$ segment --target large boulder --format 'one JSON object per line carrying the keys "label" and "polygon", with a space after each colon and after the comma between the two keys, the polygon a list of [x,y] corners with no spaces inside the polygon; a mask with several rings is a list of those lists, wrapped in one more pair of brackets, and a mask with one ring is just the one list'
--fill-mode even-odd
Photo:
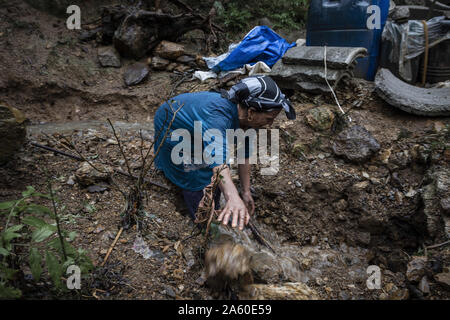
{"label": "large boulder", "polygon": [[0,165],[10,160],[14,153],[21,148],[25,141],[26,137],[25,116],[18,109],[4,105],[0,105],[0,135],[1,139],[0,152]]}
{"label": "large boulder", "polygon": [[139,60],[146,54],[149,49],[149,39],[151,39],[151,35],[152,33],[148,26],[144,26],[142,23],[138,22],[135,23],[132,22],[128,23],[122,23],[116,31],[115,31],[113,39],[114,46],[117,50],[123,57]]}
{"label": "large boulder", "polygon": [[343,130],[336,138],[334,142],[332,147],[334,152],[337,156],[341,156],[349,161],[354,162],[363,162],[369,159],[372,155],[380,150],[380,145],[370,133],[365,128],[355,125],[351,127]]}

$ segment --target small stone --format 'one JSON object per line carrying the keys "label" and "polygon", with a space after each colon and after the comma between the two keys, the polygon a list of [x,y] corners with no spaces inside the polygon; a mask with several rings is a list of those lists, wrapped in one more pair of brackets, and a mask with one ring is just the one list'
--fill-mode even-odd
{"label": "small stone", "polygon": [[358,183],[357,183],[353,185],[353,187],[356,191],[357,190],[361,191],[365,189],[369,186],[369,182],[367,181],[363,181]]}
{"label": "small stone", "polygon": [[318,237],[314,235],[311,237],[311,245],[313,245],[313,246],[317,244],[318,242]]}
{"label": "small stone", "polygon": [[101,249],[100,252],[101,255],[106,255],[107,253],[107,249]]}
{"label": "small stone", "polygon": [[360,232],[356,234],[357,240],[359,242],[365,245],[369,245],[371,240],[371,234],[368,232]]}
{"label": "small stone", "polygon": [[333,208],[337,211],[343,211],[347,208],[348,204],[346,200],[344,199],[340,199],[340,200],[334,203],[333,204]]}
{"label": "small stone", "polygon": [[306,116],[306,121],[313,129],[317,130],[322,131],[330,129],[333,124],[335,116],[330,107],[326,106],[321,106],[309,110]]}
{"label": "small stone", "polygon": [[97,234],[103,231],[104,231],[105,228],[103,226],[99,225],[93,232],[93,233]]}
{"label": "small stone", "polygon": [[450,197],[446,197],[448,198],[441,199],[440,203],[441,207],[442,208],[444,213],[448,215],[450,215]]}
{"label": "small stone", "polygon": [[171,72],[178,66],[178,64],[174,62],[172,63],[171,63],[166,67],[166,71]]}
{"label": "small stone", "polygon": [[304,259],[303,258],[300,264],[302,270],[308,270],[310,269],[312,264],[312,260],[307,258]]}
{"label": "small stone", "polygon": [[70,185],[74,185],[75,183],[75,176],[73,175],[71,176],[70,176],[66,182],[66,184]]}
{"label": "small stone", "polygon": [[79,167],[75,173],[75,178],[79,184],[86,187],[101,181],[108,181],[109,177],[108,173],[112,173],[112,168],[108,166],[97,164],[93,165],[98,169],[102,171],[101,173],[95,169],[87,162],[83,162]]}
{"label": "small stone", "polygon": [[170,61],[166,59],[156,56],[154,57],[153,57],[151,62],[150,65],[153,69],[163,71],[161,70],[165,70],[170,63]]}
{"label": "small stone", "polygon": [[450,289],[450,273],[448,272],[444,273],[441,273],[434,275],[434,278],[437,283],[448,289]]}
{"label": "small stone", "polygon": [[132,65],[127,68],[123,75],[123,78],[127,86],[131,86],[136,85],[140,83],[147,77],[149,73],[149,69],[147,65],[139,62]]}
{"label": "small stone", "polygon": [[180,64],[178,65],[174,68],[174,70],[179,72],[181,73],[185,72],[190,69],[190,67],[186,65]]}
{"label": "small stone", "polygon": [[184,46],[181,45],[173,42],[163,40],[155,49],[154,51],[155,55],[159,56],[166,59],[175,60],[184,54],[185,50]]}
{"label": "small stone", "polygon": [[116,49],[113,47],[101,47],[100,49],[99,47],[97,53],[99,62],[102,67],[113,67],[120,68],[121,66],[120,56]]}
{"label": "small stone", "polygon": [[186,64],[192,65],[190,64],[195,63],[195,58],[192,57],[187,55],[183,55],[179,57],[176,60],[176,62]]}
{"label": "small stone", "polygon": [[413,257],[411,261],[408,263],[407,267],[406,276],[409,281],[414,283],[418,283],[422,278],[425,274],[426,270],[427,257],[418,256],[420,257]]}
{"label": "small stone", "polygon": [[418,287],[421,292],[425,294],[429,294],[430,292],[430,290],[427,278],[425,275],[421,280]]}
{"label": "small stone", "polygon": [[173,288],[169,286],[165,286],[165,291],[166,295],[172,298],[176,298],[176,296],[175,292]]}
{"label": "small stone", "polygon": [[414,197],[417,193],[417,191],[411,188],[410,189],[405,195],[406,197],[410,198]]}

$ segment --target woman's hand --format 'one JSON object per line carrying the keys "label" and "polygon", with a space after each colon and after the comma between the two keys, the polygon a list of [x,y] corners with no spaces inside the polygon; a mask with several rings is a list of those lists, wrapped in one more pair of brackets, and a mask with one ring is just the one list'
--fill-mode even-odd
{"label": "woman's hand", "polygon": [[244,225],[248,224],[250,217],[246,206],[242,199],[238,196],[230,198],[227,202],[224,209],[223,209],[218,218],[219,223],[221,220],[223,225],[227,225],[231,214],[232,214],[232,227],[235,228],[239,222],[239,229],[243,231]]}
{"label": "woman's hand", "polygon": [[253,216],[255,210],[255,206],[253,198],[250,191],[249,191],[242,193],[242,197],[243,201],[247,208],[250,216]]}

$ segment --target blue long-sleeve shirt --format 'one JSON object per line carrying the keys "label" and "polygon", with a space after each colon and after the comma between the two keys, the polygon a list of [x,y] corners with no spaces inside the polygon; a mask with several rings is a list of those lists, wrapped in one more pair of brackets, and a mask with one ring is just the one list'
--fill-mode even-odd
{"label": "blue long-sleeve shirt", "polygon": [[[235,130],[239,128],[238,110],[236,104],[222,97],[219,93],[212,92],[183,93],[171,99],[174,111],[183,104],[181,109],[177,114],[167,136],[155,161],[156,167],[164,172],[166,177],[179,187],[186,190],[195,191],[201,190],[209,184],[213,173],[212,168],[225,162],[229,151],[227,145],[226,130],[231,129]],[[181,137],[172,142],[172,133],[178,129],[186,129],[191,137],[191,161],[184,161],[177,165],[171,157],[172,151],[185,137]],[[155,134],[154,150],[156,151],[161,143],[173,114],[171,109],[166,102],[157,109],[154,120]],[[194,128],[196,124],[199,133],[199,124],[201,124],[201,137],[209,129],[216,129],[213,134],[214,139],[209,135],[201,144],[202,154],[217,156],[218,161],[211,163],[202,159],[201,163],[194,163]],[[215,138],[216,134],[220,134],[222,138],[222,148],[215,148],[211,150],[207,148]],[[248,158],[248,148],[245,148],[245,158]],[[183,155],[184,151],[178,154]]]}

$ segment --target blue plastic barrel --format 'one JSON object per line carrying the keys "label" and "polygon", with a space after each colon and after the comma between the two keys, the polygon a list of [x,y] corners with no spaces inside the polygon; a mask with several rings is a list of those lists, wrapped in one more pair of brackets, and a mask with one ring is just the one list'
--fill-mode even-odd
{"label": "blue plastic barrel", "polygon": [[[381,34],[387,18],[389,7],[389,0],[311,0],[308,15],[306,45],[311,46],[363,47],[368,50],[369,56],[357,60],[357,64],[354,71],[355,76],[368,80],[373,81],[377,69],[381,38]],[[380,9],[380,28],[369,29],[367,25],[367,21],[375,12],[371,10],[367,10],[370,5],[377,5]]]}

